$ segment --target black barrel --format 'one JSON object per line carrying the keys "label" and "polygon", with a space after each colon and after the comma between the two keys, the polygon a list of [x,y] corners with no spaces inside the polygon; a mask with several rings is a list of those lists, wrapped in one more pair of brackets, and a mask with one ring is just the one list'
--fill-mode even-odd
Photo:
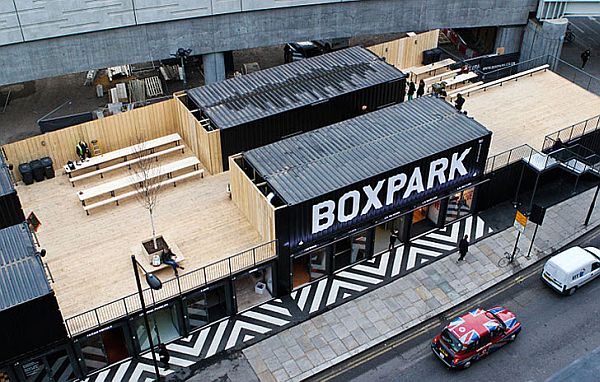
{"label": "black barrel", "polygon": [[38,182],[44,181],[45,177],[45,173],[44,168],[41,161],[39,160],[33,160],[28,164],[30,165],[34,180]]}
{"label": "black barrel", "polygon": [[55,173],[53,167],[53,162],[51,158],[49,157],[44,157],[40,159],[42,165],[44,169],[46,179],[50,179],[55,177]]}
{"label": "black barrel", "polygon": [[24,183],[24,184],[28,185],[32,184],[34,180],[33,177],[31,166],[27,163],[21,163],[23,164],[19,164],[18,169]]}

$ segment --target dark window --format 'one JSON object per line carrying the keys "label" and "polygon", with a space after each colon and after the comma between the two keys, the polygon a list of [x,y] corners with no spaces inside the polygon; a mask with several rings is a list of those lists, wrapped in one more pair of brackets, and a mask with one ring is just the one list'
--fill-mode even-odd
{"label": "dark window", "polygon": [[600,262],[596,262],[592,264],[592,271],[596,270],[596,269],[600,268]]}
{"label": "dark window", "polygon": [[455,352],[457,352],[461,350],[462,349],[462,345],[458,339],[447,329],[444,329],[441,334],[441,338],[444,342],[446,344]]}

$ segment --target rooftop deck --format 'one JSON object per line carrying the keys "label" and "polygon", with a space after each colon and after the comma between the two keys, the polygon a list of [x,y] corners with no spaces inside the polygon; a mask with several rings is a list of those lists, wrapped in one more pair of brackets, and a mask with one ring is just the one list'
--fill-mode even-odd
{"label": "rooftop deck", "polygon": [[484,91],[474,92],[467,97],[463,108],[467,113],[493,132],[489,156],[495,155],[523,144],[528,144],[534,148],[540,150],[543,144],[545,136],[589,118],[600,114],[600,97],[583,89],[557,74],[547,70],[528,76],[521,77],[516,81],[505,82],[502,86],[495,86]]}
{"label": "rooftop deck", "polygon": [[[73,189],[66,175],[62,174],[53,179],[27,186],[20,185],[17,189],[26,215],[33,210],[42,223],[38,235],[41,246],[47,250],[47,262],[55,280],[53,285],[63,316],[67,318],[136,292],[135,282],[130,259],[130,248],[151,236],[151,227],[148,213],[135,199],[125,200],[119,206],[109,205],[93,211],[87,217],[76,195],[78,190],[129,174],[125,169],[102,179],[98,177],[77,183]],[[227,194],[228,172],[212,176],[207,174],[202,178],[192,178],[174,186],[167,186],[162,190],[155,214],[157,232],[166,236],[175,242],[185,257],[183,275],[200,267],[228,257],[264,242],[259,234],[238,210]],[[154,273],[164,281],[173,277],[173,269],[167,268]],[[166,163],[182,158],[182,153],[172,154],[161,162]]]}

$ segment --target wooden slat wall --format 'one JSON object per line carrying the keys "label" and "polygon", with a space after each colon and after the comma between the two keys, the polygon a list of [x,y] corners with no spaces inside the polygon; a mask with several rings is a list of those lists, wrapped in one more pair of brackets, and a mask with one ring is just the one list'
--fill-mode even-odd
{"label": "wooden slat wall", "polygon": [[168,100],[137,109],[48,133],[5,145],[3,147],[9,162],[15,166],[14,174],[20,181],[20,175],[17,168],[18,164],[48,156],[53,160],[55,169],[60,169],[67,161],[77,159],[75,148],[77,143],[81,138],[89,144],[94,139],[98,140],[102,152],[111,151],[137,143],[137,136],[141,135],[143,139],[147,140],[156,138],[177,132],[176,125],[175,100]]}
{"label": "wooden slat wall", "polygon": [[175,98],[177,124],[178,132],[189,145],[194,153],[200,160],[206,169],[212,174],[223,172],[223,165],[221,155],[221,150],[220,131],[217,130],[209,132],[204,129],[196,118],[179,99],[177,95]]}
{"label": "wooden slat wall", "polygon": [[229,157],[229,170],[231,193],[231,198],[234,203],[242,213],[257,230],[265,241],[270,241],[275,239],[275,208],[269,203],[265,197],[245,174],[235,161],[240,155]]}
{"label": "wooden slat wall", "polygon": [[392,41],[372,46],[367,48],[368,49],[379,56],[385,58],[387,62],[400,69],[405,69],[422,65],[422,51],[438,47],[439,30],[430,31],[418,34],[412,34],[406,37]]}

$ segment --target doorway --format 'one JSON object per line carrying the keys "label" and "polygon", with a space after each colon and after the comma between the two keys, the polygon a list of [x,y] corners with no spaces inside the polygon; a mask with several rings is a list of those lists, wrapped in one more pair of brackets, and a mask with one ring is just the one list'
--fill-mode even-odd
{"label": "doorway", "polygon": [[476,188],[470,188],[465,190],[458,192],[449,197],[447,210],[446,215],[446,222],[451,222],[455,220],[459,219],[471,213],[472,209],[474,190]]}
{"label": "doorway", "polygon": [[325,247],[304,255],[297,257],[293,259],[293,288],[295,289],[301,286],[323,277],[327,275],[327,254],[330,247]]}
{"label": "doorway", "polygon": [[436,228],[440,219],[440,215],[441,201],[435,201],[435,202],[419,208],[413,211],[411,231],[411,238],[418,236],[424,233]]}

